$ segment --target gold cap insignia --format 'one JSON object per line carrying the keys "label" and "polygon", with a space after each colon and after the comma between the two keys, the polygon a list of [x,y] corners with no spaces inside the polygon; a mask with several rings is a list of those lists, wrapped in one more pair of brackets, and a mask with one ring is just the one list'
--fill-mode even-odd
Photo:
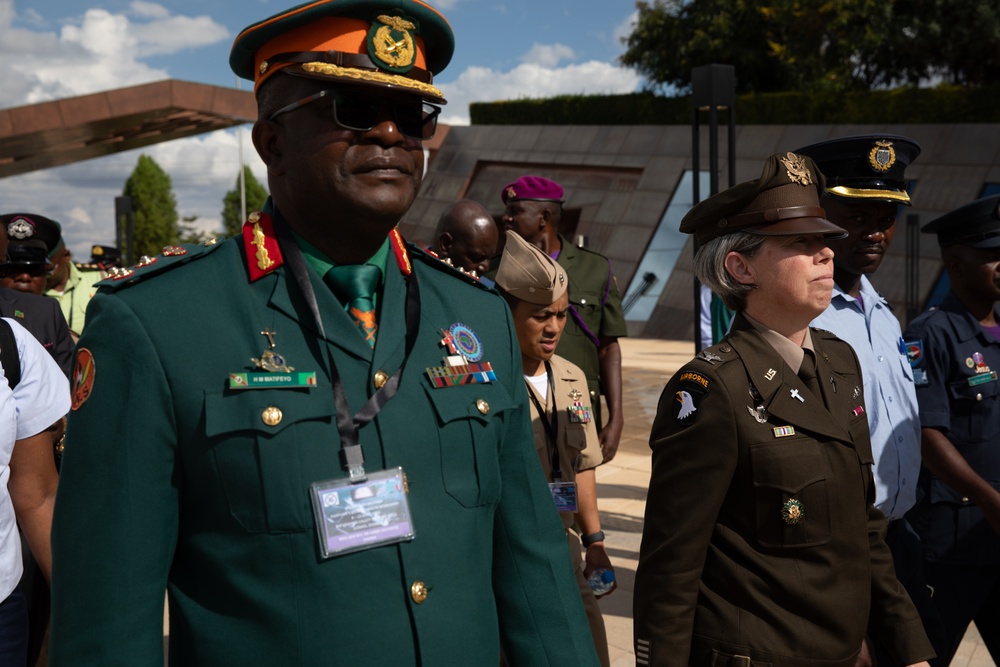
{"label": "gold cap insignia", "polygon": [[416,48],[414,43],[413,32],[419,29],[416,20],[406,16],[381,14],[377,18],[368,34],[367,43],[369,54],[378,65],[392,72],[405,73],[413,67],[416,60]]}
{"label": "gold cap insignia", "polygon": [[889,170],[896,162],[896,155],[891,141],[877,141],[869,153],[869,164],[876,172],[884,172]]}
{"label": "gold cap insignia", "polygon": [[814,182],[803,157],[788,151],[786,157],[781,158],[781,162],[785,167],[790,181],[805,186],[812,185]]}
{"label": "gold cap insignia", "polygon": [[506,193],[508,199],[511,199],[516,198],[516,193],[513,187],[508,187]]}

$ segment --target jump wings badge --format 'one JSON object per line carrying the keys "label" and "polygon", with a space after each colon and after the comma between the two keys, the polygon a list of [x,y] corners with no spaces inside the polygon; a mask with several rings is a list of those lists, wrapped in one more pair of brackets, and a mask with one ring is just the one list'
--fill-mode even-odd
{"label": "jump wings badge", "polygon": [[379,14],[373,23],[368,35],[367,42],[369,54],[378,65],[392,72],[401,73],[408,72],[414,65],[417,56],[412,33],[419,30],[418,23],[410,17],[385,14]]}

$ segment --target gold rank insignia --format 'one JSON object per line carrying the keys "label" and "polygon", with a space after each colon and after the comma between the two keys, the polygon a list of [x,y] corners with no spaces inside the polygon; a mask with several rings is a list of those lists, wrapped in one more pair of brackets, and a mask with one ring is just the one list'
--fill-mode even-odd
{"label": "gold rank insignia", "polygon": [[884,172],[889,170],[896,162],[896,155],[891,141],[877,141],[869,153],[869,164],[876,172]]}
{"label": "gold rank insignia", "polygon": [[789,151],[785,157],[781,158],[781,162],[785,166],[789,179],[794,183],[805,186],[813,184],[813,179],[803,157]]}
{"label": "gold rank insignia", "polygon": [[408,72],[414,65],[416,58],[416,50],[412,33],[418,30],[418,25],[415,20],[407,16],[388,14],[378,14],[368,34],[367,43],[369,54],[376,64],[390,71],[400,73]]}

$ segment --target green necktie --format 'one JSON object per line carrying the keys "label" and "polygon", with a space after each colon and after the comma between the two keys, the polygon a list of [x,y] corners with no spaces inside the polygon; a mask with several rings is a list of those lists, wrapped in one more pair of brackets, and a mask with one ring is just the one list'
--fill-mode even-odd
{"label": "green necktie", "polygon": [[333,267],[324,275],[324,280],[345,305],[346,309],[371,347],[374,348],[377,330],[376,315],[373,298],[381,273],[378,268],[369,264],[347,265]]}

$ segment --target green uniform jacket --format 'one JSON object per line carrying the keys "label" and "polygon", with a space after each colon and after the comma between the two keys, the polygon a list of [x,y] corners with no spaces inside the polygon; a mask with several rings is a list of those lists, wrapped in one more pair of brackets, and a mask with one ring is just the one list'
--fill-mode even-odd
{"label": "green uniform jacket", "polygon": [[[637,664],[675,667],[746,664],[779,667],[852,667],[867,630],[883,641],[899,664],[910,664],[933,656],[918,615],[894,573],[890,553],[884,542],[885,518],[873,505],[872,457],[859,368],[852,348],[827,332],[811,330],[823,396],[815,396],[759,333],[737,314],[731,335],[676,372],[664,390],[650,437],[654,458],[633,601]],[[748,656],[753,662],[730,661],[730,656]]]}
{"label": "green uniform jacket", "polygon": [[[401,465],[407,474],[415,540],[321,560],[309,492],[312,482],[342,477],[335,407],[326,359],[331,348],[354,413],[374,391],[373,378],[379,369],[391,374],[403,364],[405,277],[390,258],[380,301],[380,331],[373,353],[331,291],[309,270],[328,338],[323,341],[287,265],[248,283],[244,244],[238,239],[219,244],[195,261],[147,281],[142,272],[160,272],[171,257],[136,273],[143,280],[125,289],[104,288],[93,298],[78,349],[92,352],[93,391],[82,405],[78,379],[54,521],[53,617],[50,664],[54,667],[160,666],[163,660],[162,619],[164,589],[170,597],[170,664],[179,666],[260,665],[497,665],[502,646],[512,665],[596,665],[578,592],[566,556],[565,538],[534,453],[517,343],[508,309],[497,295],[465,281],[438,261],[410,248],[422,305],[420,332],[396,395],[360,433],[368,471]],[[460,321],[476,332],[499,381],[434,389],[424,370],[443,361],[440,330]],[[228,390],[228,374],[250,370],[267,345],[261,330],[274,330],[276,348],[297,371],[316,371],[319,385],[308,389]],[[261,417],[269,406],[281,409],[281,422],[269,426]]]}

